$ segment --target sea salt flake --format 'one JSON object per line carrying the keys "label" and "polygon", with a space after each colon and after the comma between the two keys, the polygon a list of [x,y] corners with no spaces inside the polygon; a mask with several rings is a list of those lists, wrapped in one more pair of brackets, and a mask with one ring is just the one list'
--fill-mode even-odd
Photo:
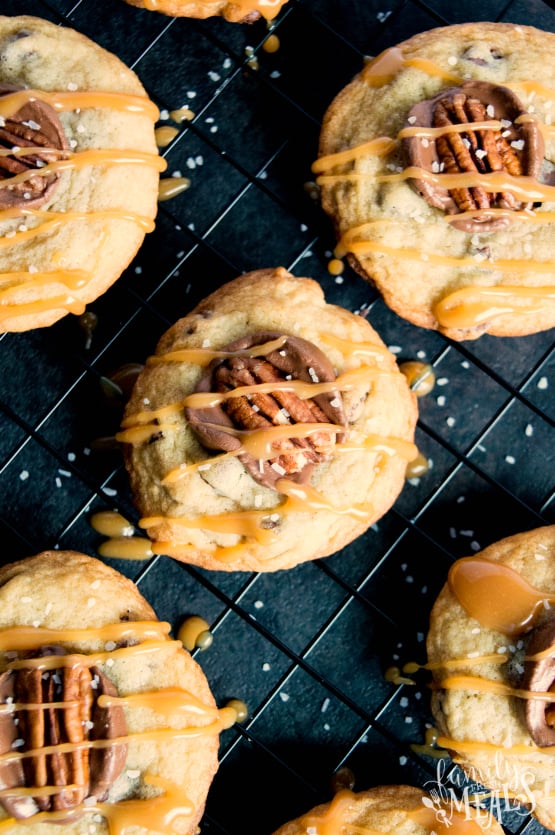
{"label": "sea salt flake", "polygon": [[505,458],[506,463],[510,464],[514,464],[516,463],[516,459],[511,455],[506,455]]}
{"label": "sea salt flake", "polygon": [[279,694],[282,701],[285,702],[289,701],[290,697],[288,694],[282,691],[280,694]]}
{"label": "sea salt flake", "polygon": [[521,140],[515,140],[510,143],[512,147],[516,150],[521,150],[523,149],[525,144],[524,140],[520,139]]}
{"label": "sea salt flake", "polygon": [[29,477],[29,472],[26,470],[24,470],[20,472],[19,476],[20,480],[24,481],[28,479]]}
{"label": "sea salt flake", "polygon": [[548,387],[548,380],[546,376],[542,376],[538,381],[537,386],[538,389],[542,390],[546,390]]}

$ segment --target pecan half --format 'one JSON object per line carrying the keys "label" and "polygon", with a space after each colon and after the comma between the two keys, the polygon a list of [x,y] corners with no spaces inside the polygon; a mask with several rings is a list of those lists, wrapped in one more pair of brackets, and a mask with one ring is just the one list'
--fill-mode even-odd
{"label": "pecan half", "polygon": [[[451,125],[467,124],[468,128],[462,132],[450,131],[434,139],[412,136],[403,140],[410,164],[435,173],[453,174],[463,172],[473,173],[506,172],[511,175],[537,177],[542,167],[544,152],[543,138],[534,119],[516,121],[526,113],[519,99],[507,88],[482,81],[468,81],[457,87],[443,91],[433,99],[417,103],[411,110],[405,127],[445,127]],[[467,232],[488,232],[509,225],[508,215],[494,217],[487,210],[494,208],[517,210],[531,208],[532,204],[518,201],[508,188],[498,193],[488,192],[479,185],[462,188],[446,189],[430,181],[417,179],[412,181],[413,186],[431,205],[451,214],[466,212],[477,212],[475,217],[452,221],[452,226]],[[473,123],[491,120],[501,121],[502,129],[473,129]]]}
{"label": "pecan half", "polygon": [[530,735],[536,744],[542,747],[555,745],[555,616],[554,615],[533,630],[526,651],[528,657],[543,653],[551,648],[554,652],[537,660],[525,660],[525,668],[523,686],[526,690],[545,693],[553,690],[553,703],[542,699],[528,699],[526,703],[526,721]]}
{"label": "pecan half", "polygon": [[[262,430],[274,426],[286,426],[301,423],[333,423],[344,427],[347,423],[340,393],[335,390],[305,400],[293,391],[275,389],[272,393],[258,392],[225,399],[220,405],[209,408],[187,408],[185,416],[203,444],[209,449],[231,451],[240,449],[242,445],[239,436],[224,430],[229,427],[241,430]],[[197,386],[196,391],[230,392],[239,387],[296,379],[309,383],[335,381],[336,375],[327,357],[313,344],[298,337],[271,332],[262,332],[246,337],[227,346],[223,350],[240,354],[211,364]],[[314,465],[328,459],[336,442],[345,437],[343,433],[323,429],[304,437],[288,437],[286,433],[271,445],[276,455],[260,461],[245,451],[239,457],[256,482],[274,489],[277,480],[284,476],[298,482],[308,482]],[[265,355],[253,356],[240,353],[254,346],[261,345],[285,336],[283,346]]]}
{"label": "pecan half", "polygon": [[[127,747],[125,743],[80,747],[80,743],[124,736],[127,731],[122,707],[100,707],[97,699],[101,694],[116,695],[116,689],[110,680],[96,667],[89,668],[77,665],[45,669],[30,667],[4,672],[0,677],[0,790],[14,789],[14,793],[1,796],[0,801],[8,813],[19,819],[26,818],[40,811],[72,811],[88,797],[104,800],[111,785],[122,770],[126,759]],[[37,656],[65,655],[64,650],[58,647],[42,647]],[[62,746],[69,742],[68,750],[40,751],[48,746]],[[19,786],[33,789],[33,796],[16,793]],[[3,759],[10,751],[23,754],[21,759]]]}
{"label": "pecan half", "polygon": [[[6,180],[17,175],[32,172],[31,176],[22,181],[0,187],[0,209],[25,206],[31,208],[36,208],[44,203],[50,198],[59,178],[56,172],[41,173],[41,167],[62,157],[55,149],[66,150],[68,145],[62,125],[54,109],[43,101],[35,99],[26,103],[15,113],[1,120],[0,127],[0,150],[11,151],[15,148],[31,148],[33,153],[22,155],[8,154],[0,156],[0,180]],[[0,86],[0,95],[4,96],[18,90],[13,87]]]}

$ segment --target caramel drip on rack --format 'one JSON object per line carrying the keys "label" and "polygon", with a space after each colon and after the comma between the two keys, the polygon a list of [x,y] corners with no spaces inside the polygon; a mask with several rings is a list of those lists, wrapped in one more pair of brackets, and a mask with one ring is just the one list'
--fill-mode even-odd
{"label": "caramel drip on rack", "polygon": [[[29,651],[51,643],[55,645],[85,642],[92,645],[132,641],[137,642],[130,646],[117,646],[113,649],[83,654],[56,655],[14,660],[5,665],[6,669],[37,668],[43,670],[58,669],[62,666],[96,666],[102,663],[109,667],[120,659],[132,658],[140,654],[182,651],[182,642],[169,639],[170,624],[164,622],[152,621],[129,621],[82,629],[55,629],[21,626],[0,630],[0,651]],[[147,709],[169,721],[177,721],[182,727],[147,727],[140,731],[129,731],[124,737],[59,743],[36,750],[13,750],[0,755],[0,762],[19,761],[41,754],[71,753],[78,750],[103,748],[121,743],[148,741],[162,742],[217,734],[234,723],[236,716],[234,708],[216,708],[178,686],[162,689],[133,693],[123,696],[100,695],[98,703],[103,707],[124,706],[129,717],[133,717],[133,711]],[[130,827],[145,827],[169,835],[183,830],[173,822],[182,817],[189,817],[194,811],[192,803],[184,794],[184,789],[158,775],[136,773],[142,783],[157,787],[161,793],[148,799],[133,799],[112,803],[83,804],[68,811],[40,812],[23,822],[10,818],[0,821],[0,830],[18,828],[41,822],[66,822],[77,812],[84,814],[100,814],[106,819],[111,835],[123,835]],[[40,710],[55,707],[73,707],[75,703],[71,702],[38,704],[15,703],[0,705],[0,712],[19,710]],[[36,794],[36,789],[23,787],[2,790],[1,796]],[[51,795],[68,787],[41,786],[41,793]],[[203,724],[187,724],[187,715],[204,721]]]}
{"label": "caramel drip on rack", "polygon": [[[0,287],[9,285],[8,289],[0,290],[0,324],[14,318],[36,315],[48,311],[63,310],[77,314],[84,312],[85,304],[79,296],[93,278],[95,271],[94,266],[88,271],[54,270],[11,272],[0,274]],[[32,90],[19,90],[0,97],[0,117],[8,117],[26,104],[35,100],[44,101],[59,112],[86,108],[107,108],[156,120],[159,115],[158,108],[146,97],[100,91],[52,92]],[[92,212],[52,212],[23,209],[8,209],[0,213],[0,222],[20,217],[37,219],[41,222],[32,227],[0,238],[0,248],[12,247],[42,235],[51,233],[68,223],[95,221],[107,222],[122,221],[138,226],[145,234],[153,230],[154,225],[151,219],[129,211],[108,210]],[[148,167],[156,171],[164,171],[167,162],[156,154],[130,149],[103,148],[72,152],[67,150],[49,149],[60,158],[41,167],[41,175],[56,174],[92,166],[136,165]],[[23,183],[34,176],[35,172],[31,170],[0,181],[0,188],[8,188],[17,183]],[[34,153],[35,149],[31,148],[5,149],[0,150],[1,155],[23,156]],[[20,302],[22,290],[26,293],[26,301]],[[41,298],[32,299],[41,288]],[[62,285],[64,292],[57,291],[57,285]]]}
{"label": "caramel drip on rack", "polygon": [[[312,167],[320,186],[349,181],[372,180],[379,183],[397,182],[409,179],[427,180],[447,189],[481,187],[488,192],[508,191],[525,202],[555,200],[555,187],[528,176],[512,176],[505,172],[493,172],[486,174],[467,172],[456,174],[435,173],[411,166],[398,173],[381,175],[352,171],[335,174],[329,172],[336,166],[356,161],[366,155],[387,156],[405,137],[416,136],[432,139],[449,132],[464,132],[468,126],[464,124],[455,124],[442,127],[403,127],[394,139],[383,136],[337,153],[321,156]],[[529,288],[499,288],[499,295],[492,294],[492,288],[473,286],[449,295],[435,305],[434,314],[441,327],[471,328],[504,315],[535,314],[552,301],[555,286]],[[391,247],[374,240],[352,240],[361,231],[361,226],[344,234],[337,248],[338,258],[347,252],[359,255],[378,253],[406,259],[427,261],[444,266],[476,268],[526,274],[531,270],[530,260],[506,259],[479,262],[470,257],[455,258],[450,256]],[[384,51],[366,65],[360,76],[371,87],[380,87],[390,83],[404,68],[412,68],[458,85],[463,79],[430,61],[418,58],[405,58],[399,46]],[[553,223],[554,212],[515,211],[502,213],[513,222]],[[522,80],[506,85],[534,93],[555,101],[555,92],[540,83],[530,80]],[[517,118],[517,122],[534,120],[545,137],[550,138],[555,134],[554,127],[540,123],[535,115],[525,114]],[[476,129],[503,130],[502,122],[495,120],[473,123]],[[553,262],[534,262],[533,273],[554,273]],[[464,215],[486,219],[502,212],[484,208]],[[446,217],[447,222],[461,219],[461,214]]]}
{"label": "caramel drip on rack", "polygon": [[[348,835],[383,835],[383,830],[374,829],[365,823],[358,823],[353,813],[356,808],[357,796],[349,788],[338,791],[326,809],[319,814],[309,813],[301,818],[302,832],[309,832],[313,835],[337,835],[341,833]],[[407,810],[400,808],[390,810],[392,815],[400,816],[404,815],[406,819],[419,825],[429,833],[440,835],[479,835],[484,831],[475,820],[466,817],[466,813],[447,804],[431,808],[423,805]]]}

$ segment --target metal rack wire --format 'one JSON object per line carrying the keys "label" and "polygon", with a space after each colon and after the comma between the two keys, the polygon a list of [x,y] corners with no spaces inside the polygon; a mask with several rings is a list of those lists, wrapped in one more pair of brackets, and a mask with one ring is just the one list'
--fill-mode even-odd
{"label": "metal rack wire", "polygon": [[[136,520],[120,453],[109,440],[118,426],[122,403],[104,384],[121,364],[144,361],[168,325],[218,285],[248,269],[279,265],[321,281],[328,300],[364,314],[400,359],[423,358],[432,364],[438,381],[433,393],[421,399],[417,443],[432,465],[425,475],[408,483],[393,509],[370,531],[338,555],[274,575],[233,575],[203,572],[159,556],[144,564],[112,560],[115,567],[134,580],[161,617],[175,625],[188,614],[201,614],[211,624],[215,640],[209,650],[197,655],[218,701],[237,696],[249,705],[249,717],[222,736],[221,766],[210,793],[202,831],[219,835],[269,835],[282,823],[330,796],[330,777],[342,764],[352,768],[358,789],[389,782],[423,785],[435,779],[437,762],[416,750],[432,720],[424,676],[412,687],[386,682],[384,670],[409,660],[424,661],[424,640],[430,608],[452,561],[509,534],[555,522],[555,400],[555,347],[552,331],[518,339],[482,339],[454,345],[438,334],[414,328],[389,311],[372,288],[348,270],[337,280],[326,272],[333,235],[309,189],[321,117],[328,103],[360,67],[363,58],[425,28],[472,19],[509,20],[555,31],[555,15],[542,0],[453,4],[444,0],[289,0],[272,28],[282,44],[276,53],[264,52],[267,25],[238,26],[219,20],[176,20],[130,7],[121,0],[3,0],[2,14],[34,14],[76,28],[117,54],[136,71],[163,114],[188,104],[195,113],[165,150],[169,173],[189,176],[190,190],[161,205],[156,227],[127,271],[112,289],[90,307],[98,321],[89,341],[74,316],[44,330],[2,336],[0,460],[4,561],[9,561],[50,548],[71,548],[95,555],[100,539],[88,523],[92,511],[111,507]],[[507,832],[531,835],[545,831],[521,810],[506,810],[502,822]],[[462,775],[451,765],[447,777],[457,787]]]}

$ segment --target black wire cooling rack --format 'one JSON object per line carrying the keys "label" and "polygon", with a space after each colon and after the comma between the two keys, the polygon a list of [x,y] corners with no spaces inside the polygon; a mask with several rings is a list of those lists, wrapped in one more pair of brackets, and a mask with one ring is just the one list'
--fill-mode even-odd
{"label": "black wire cooling rack", "polygon": [[[274,24],[280,50],[265,52],[266,22],[239,26],[220,20],[178,20],[130,7],[121,0],[2,0],[1,13],[37,15],[82,31],[132,66],[161,110],[163,125],[172,111],[188,105],[194,114],[164,151],[170,175],[189,177],[190,189],[161,204],[156,228],[118,283],[89,308],[98,322],[91,334],[71,315],[50,328],[2,337],[1,422],[0,445],[3,559],[8,562],[49,548],[74,549],[94,555],[101,539],[88,522],[94,510],[115,509],[136,522],[121,455],[111,440],[121,417],[122,399],[108,381],[122,365],[144,362],[167,327],[223,282],[251,269],[278,265],[320,281],[329,300],[366,315],[400,360],[420,359],[433,365],[437,381],[434,390],[419,401],[418,447],[430,462],[429,472],[408,482],[393,509],[365,535],[335,556],[272,575],[207,573],[160,556],[146,563],[110,561],[120,571],[135,580],[160,617],[176,626],[186,615],[199,614],[209,622],[215,638],[210,649],[196,655],[220,704],[234,696],[248,704],[248,717],[221,736],[221,765],[210,792],[201,832],[219,835],[269,835],[281,824],[331,797],[330,778],[341,765],[352,769],[358,790],[382,783],[426,784],[437,779],[437,762],[417,749],[431,724],[427,680],[416,675],[414,686],[392,683],[383,675],[391,665],[425,661],[424,642],[430,609],[453,561],[510,534],[555,522],[555,350],[553,331],[516,339],[489,338],[458,344],[405,323],[387,309],[371,287],[348,269],[338,278],[326,271],[333,244],[332,232],[313,195],[310,167],[315,157],[322,114],[334,96],[362,66],[363,59],[415,33],[439,25],[474,20],[501,20],[555,30],[555,13],[540,0],[460,0],[457,5],[445,0],[289,0]],[[503,810],[502,822],[507,832],[530,835],[545,831],[521,810]],[[449,764],[444,779],[457,787],[461,773]]]}

